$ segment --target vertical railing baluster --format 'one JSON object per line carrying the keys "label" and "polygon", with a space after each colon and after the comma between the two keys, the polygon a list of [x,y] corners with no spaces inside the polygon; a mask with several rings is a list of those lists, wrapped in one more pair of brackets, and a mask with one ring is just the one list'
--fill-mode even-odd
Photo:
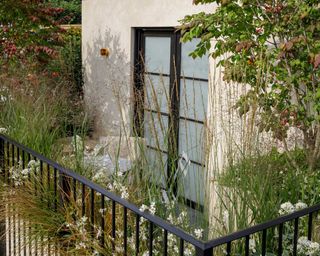
{"label": "vertical railing baluster", "polygon": [[137,213],[136,217],[135,232],[135,252],[136,256],[140,255],[139,254],[140,240],[140,217]]}
{"label": "vertical railing baluster", "polygon": [[15,147],[12,143],[11,148],[11,165],[12,167],[16,165],[14,163],[15,153]]}
{"label": "vertical railing baluster", "polygon": [[[11,255],[12,249],[12,227],[11,222],[12,218],[11,217],[12,209],[10,204],[6,207],[8,207],[8,239],[9,237],[8,246],[8,255]],[[10,166],[10,145],[8,141],[6,144],[6,145],[7,167],[7,175],[8,183],[9,187],[12,183],[11,181]]]}
{"label": "vertical railing baluster", "polygon": [[264,229],[262,235],[262,256],[266,256],[266,245],[267,235],[267,231],[268,230]]}
{"label": "vertical railing baluster", "polygon": [[125,207],[123,207],[123,224],[124,240],[124,255],[126,256],[127,254],[127,237],[128,233],[127,228],[127,208]]}
{"label": "vertical railing baluster", "polygon": [[153,254],[153,223],[151,222],[149,222],[149,246],[148,244],[149,250],[149,256],[152,256]]}
{"label": "vertical railing baluster", "polygon": [[85,216],[86,207],[85,204],[86,192],[86,188],[85,184],[82,183],[82,196],[81,200],[82,206],[81,204],[82,212],[82,216]]}
{"label": "vertical railing baluster", "polygon": [[[21,251],[21,220],[20,222],[21,217],[19,213],[19,212],[18,210],[17,219],[17,231],[18,235],[17,233],[18,239],[18,252],[20,255]],[[23,168],[22,163],[20,161],[20,149],[21,148],[17,147],[17,160],[18,166]]]}
{"label": "vertical railing baluster", "polygon": [[297,245],[298,239],[299,223],[299,218],[296,218],[294,221],[294,232],[293,247],[293,255],[296,256],[297,254]]}
{"label": "vertical railing baluster", "polygon": [[[25,220],[22,220],[22,227],[21,227],[23,231],[22,237],[23,243],[22,241],[23,245],[23,255],[25,256],[27,255],[26,250],[26,225]],[[23,149],[21,153],[22,161],[22,169],[24,170],[26,167],[25,155],[25,151]]]}
{"label": "vertical railing baluster", "polygon": [[231,242],[228,242],[227,245],[227,249],[226,250],[227,256],[231,256]]}
{"label": "vertical railing baluster", "polygon": [[39,177],[40,181],[40,191],[42,197],[43,187],[43,162],[44,161],[40,160],[40,173]]}
{"label": "vertical railing baluster", "polygon": [[51,171],[50,171],[51,169],[49,164],[47,162],[47,183],[46,188],[47,186],[47,191],[51,192],[49,193],[49,197],[47,198],[48,202],[47,201],[48,208],[50,208],[51,210],[52,206],[52,205],[50,201],[51,201],[50,198],[52,194],[50,193],[52,193],[51,188]]}
{"label": "vertical railing baluster", "polygon": [[9,186],[11,182],[10,169],[10,148],[9,150],[10,146],[8,141],[6,144],[7,149],[6,152],[7,160],[6,158],[7,162],[6,160],[7,164],[7,168],[8,174],[7,180],[8,178],[8,182]]}
{"label": "vertical railing baluster", "polygon": [[103,249],[105,246],[105,213],[106,215],[105,210],[105,199],[104,195],[101,194],[101,200],[100,204],[101,210],[101,221],[100,226],[101,230],[100,245]]}
{"label": "vertical railing baluster", "polygon": [[112,200],[112,231],[111,229],[112,235],[111,233],[113,241],[112,242],[113,252],[115,252],[116,235],[116,205],[115,201]]}
{"label": "vertical railing baluster", "polygon": [[54,210],[57,211],[57,170],[58,169],[54,168]]}
{"label": "vertical railing baluster", "polygon": [[166,256],[168,255],[168,231],[166,230],[164,230],[164,234],[163,247],[163,255]]}
{"label": "vertical railing baluster", "polygon": [[[28,161],[27,165],[29,168],[29,164],[31,160],[31,156],[30,153],[27,153],[27,161]],[[30,182],[31,180],[31,174],[32,173],[28,172],[28,178]]]}
{"label": "vertical railing baluster", "polygon": [[[13,255],[15,256],[16,254],[16,214],[15,205],[12,205],[13,209],[13,216],[12,214],[13,220]],[[11,168],[14,169],[15,167],[15,161],[14,163],[15,157],[15,147],[12,143],[11,148]],[[13,179],[12,184],[12,186],[15,187],[15,182]]]}
{"label": "vertical railing baluster", "polygon": [[[37,194],[38,186],[38,179],[37,181],[38,177],[37,172],[37,167],[34,168],[34,173],[31,175],[33,175],[33,179],[35,191],[36,196],[38,193]],[[37,161],[37,159],[34,155],[33,159],[36,163]],[[36,166],[38,165],[36,164],[35,164]],[[37,254],[37,251],[36,252]]]}
{"label": "vertical railing baluster", "polygon": [[184,256],[184,241],[181,237],[180,239],[179,248],[179,256]]}
{"label": "vertical railing baluster", "polygon": [[311,213],[313,212],[309,213],[308,220],[308,240],[312,240],[312,236],[313,226],[312,228],[313,222],[313,213]]}
{"label": "vertical railing baluster", "polygon": [[249,256],[249,250],[250,236],[246,236],[245,239],[245,256]]}
{"label": "vertical railing baluster", "polygon": [[[35,191],[35,194],[38,195],[38,181],[37,166],[37,162],[38,160],[36,156],[33,156],[33,160],[36,162],[35,165],[34,171],[33,174],[33,179]],[[39,255],[38,254],[38,236],[35,236],[34,239],[34,248],[35,256]]]}
{"label": "vertical railing baluster", "polygon": [[196,252],[196,256],[213,256],[213,249],[204,249],[197,247],[195,247]]}
{"label": "vertical railing baluster", "polygon": [[90,211],[91,221],[90,219],[91,223],[91,234],[93,238],[94,236],[94,227],[95,215],[94,217],[95,213],[95,206],[94,208],[95,200],[95,190],[93,189],[91,189],[90,202]]}
{"label": "vertical railing baluster", "polygon": [[283,224],[282,222],[279,226],[279,231],[278,229],[279,234],[278,243],[278,256],[282,256],[283,246]]}
{"label": "vertical railing baluster", "polygon": [[73,198],[75,204],[77,200],[77,180],[75,179],[73,179]]}
{"label": "vertical railing baluster", "polygon": [[[31,229],[30,222],[28,222],[28,226],[27,230],[28,236],[28,250],[30,256],[32,254],[32,250],[31,235]],[[30,168],[29,164],[31,160],[31,154],[29,153],[27,153],[27,167]],[[29,170],[28,175],[28,179],[30,183],[31,181],[31,173]]]}
{"label": "vertical railing baluster", "polygon": [[[4,220],[0,222],[0,238],[1,236],[0,243],[0,255],[6,256],[6,220]],[[4,183],[5,181],[5,146],[4,141],[1,137],[0,140],[0,162],[1,180],[2,178]],[[1,212],[5,212],[6,210],[6,206],[5,205],[1,205]]]}

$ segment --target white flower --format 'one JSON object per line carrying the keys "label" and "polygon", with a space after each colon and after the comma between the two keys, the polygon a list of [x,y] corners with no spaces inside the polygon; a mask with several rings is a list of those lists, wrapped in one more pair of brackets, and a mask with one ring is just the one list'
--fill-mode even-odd
{"label": "white flower", "polygon": [[5,134],[6,134],[8,130],[6,128],[0,127],[0,133]]}
{"label": "white flower", "polygon": [[249,250],[253,252],[254,254],[256,251],[256,243],[254,239],[250,239],[249,242]]}
{"label": "white flower", "polygon": [[123,177],[124,175],[124,173],[120,171],[117,171],[116,174],[117,177]]}
{"label": "white flower", "polygon": [[85,224],[87,222],[88,218],[89,217],[84,216],[81,218],[81,222]]}
{"label": "white flower", "polygon": [[28,175],[29,173],[29,169],[23,169],[21,172],[22,175]]}
{"label": "white flower", "polygon": [[127,191],[127,188],[125,186],[121,186],[120,190],[121,194],[121,198],[126,199],[128,199],[129,195]]}
{"label": "white flower", "polygon": [[289,202],[288,202],[281,204],[279,212],[280,215],[283,215],[293,213],[295,210],[295,208],[293,204]]}
{"label": "white flower", "polygon": [[92,180],[93,178],[93,181],[97,182],[101,182],[101,183],[105,181],[108,177],[107,178],[107,174],[104,170],[100,170],[93,176]]}
{"label": "white flower", "polygon": [[184,255],[189,256],[195,255],[194,254],[193,250],[189,249],[191,248],[186,248],[184,251]]}
{"label": "white flower", "polygon": [[299,202],[294,205],[296,206],[294,206],[296,211],[304,209],[308,207],[308,205],[300,201]]}
{"label": "white flower", "polygon": [[28,167],[30,170],[28,171],[39,171],[40,163],[40,161],[32,160],[28,163]]}
{"label": "white flower", "polygon": [[320,247],[319,243],[315,242],[313,242],[307,239],[307,237],[301,237],[298,239],[298,243],[297,248],[299,254],[303,255],[314,256],[319,255],[320,251]]}
{"label": "white flower", "polygon": [[143,204],[142,204],[139,210],[142,212],[146,212],[144,211],[148,210],[148,206],[147,206]]}
{"label": "white flower", "polygon": [[203,235],[203,229],[199,228],[201,229],[196,229],[195,228],[194,233],[196,237],[196,238],[201,239]]}
{"label": "white flower", "polygon": [[81,242],[76,245],[76,249],[79,249],[84,248],[85,250],[86,246],[84,242]]}
{"label": "white flower", "polygon": [[155,202],[153,202],[150,204],[149,211],[152,215],[155,215],[156,211],[156,206]]}
{"label": "white flower", "polygon": [[174,219],[171,213],[170,213],[167,219],[170,223],[173,223],[174,221]]}
{"label": "white flower", "polygon": [[110,182],[107,187],[109,189],[107,190],[113,191],[114,189],[114,187]]}
{"label": "white flower", "polygon": [[98,251],[95,250],[93,253],[93,256],[99,256],[100,255]]}
{"label": "white flower", "polygon": [[99,211],[100,214],[103,215],[105,214],[107,209],[105,208],[100,208]]}

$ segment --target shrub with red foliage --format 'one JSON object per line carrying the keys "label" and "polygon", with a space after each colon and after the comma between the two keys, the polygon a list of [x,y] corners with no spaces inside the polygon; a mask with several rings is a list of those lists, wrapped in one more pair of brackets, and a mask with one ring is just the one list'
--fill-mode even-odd
{"label": "shrub with red foliage", "polygon": [[0,14],[1,19],[0,24],[0,63],[6,63],[12,60],[25,60],[31,57],[34,60],[40,60],[42,64],[44,60],[56,57],[57,55],[56,47],[64,44],[61,35],[65,31],[58,26],[62,23],[65,22],[68,17],[61,18],[61,13],[63,13],[64,9],[50,6],[49,4],[42,0],[5,0],[1,3]]}

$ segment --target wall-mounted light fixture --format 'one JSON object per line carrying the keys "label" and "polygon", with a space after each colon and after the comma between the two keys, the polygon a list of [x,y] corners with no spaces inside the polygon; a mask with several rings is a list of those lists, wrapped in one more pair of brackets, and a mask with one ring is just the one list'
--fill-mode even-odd
{"label": "wall-mounted light fixture", "polygon": [[100,51],[100,55],[104,57],[109,57],[110,53],[110,50],[107,48],[101,48]]}

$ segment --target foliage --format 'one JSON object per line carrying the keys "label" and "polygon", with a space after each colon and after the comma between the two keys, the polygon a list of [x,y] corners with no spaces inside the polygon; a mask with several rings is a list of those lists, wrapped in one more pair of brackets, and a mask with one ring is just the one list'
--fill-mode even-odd
{"label": "foliage", "polygon": [[42,71],[16,64],[0,75],[0,82],[2,86],[0,90],[0,127],[6,128],[7,134],[24,144],[43,154],[50,157],[55,158],[60,148],[56,145],[56,141],[60,138],[65,136],[77,129],[82,129],[83,125],[85,127],[85,116],[82,102],[78,95],[74,95],[70,89],[71,82],[57,76],[55,72]]}
{"label": "foliage", "polygon": [[298,129],[303,133],[304,141],[304,146],[307,151],[309,167],[314,168],[320,156],[320,107],[319,102],[320,89],[319,85],[320,75],[320,6],[318,0],[295,0],[275,1],[265,0],[253,1],[243,0],[239,1],[233,0],[194,0],[195,4],[215,3],[217,7],[213,13],[202,13],[186,16],[182,21],[183,42],[196,37],[202,38],[197,48],[191,55],[197,57],[212,49],[212,56],[219,59],[219,65],[225,68],[224,77],[225,82],[234,81],[250,85],[250,90],[240,98],[236,106],[241,116],[250,110],[258,108],[260,115],[259,126],[260,130],[272,131],[274,137],[286,144],[287,132],[291,126]]}
{"label": "foliage", "polygon": [[70,28],[64,35],[64,40],[65,42],[64,47],[61,48],[60,52],[63,63],[64,69],[59,71],[64,73],[62,76],[73,82],[74,87],[73,89],[76,94],[82,93],[83,77],[81,49],[81,29],[77,28]]}
{"label": "foliage", "polygon": [[[306,161],[306,155],[304,151],[298,148],[290,154],[299,165],[299,171],[291,165],[287,158],[286,154],[277,152],[274,148],[272,151],[266,154],[246,157],[237,163],[229,167],[225,173],[221,174],[218,180],[221,187],[219,194],[220,200],[219,205],[220,215],[215,216],[217,219],[219,233],[223,235],[244,229],[276,218],[280,215],[285,215],[320,202],[319,189],[319,182],[320,178],[319,174],[320,166],[315,167],[316,171],[309,170]],[[284,255],[291,255],[293,239],[293,222],[286,222],[285,226],[283,239]],[[276,255],[271,253],[277,250],[278,235],[277,230],[269,229],[267,235],[267,239],[268,255]],[[301,218],[299,226],[300,237],[304,237],[307,232],[307,218]],[[260,255],[261,239],[258,235],[252,237],[257,243],[255,255]],[[240,243],[234,247],[239,252],[244,249]],[[315,242],[319,238],[314,236]],[[310,255],[301,253],[301,255]]]}
{"label": "foliage", "polygon": [[61,19],[63,17],[68,17],[67,22],[69,24],[81,24],[81,0],[47,0],[47,2],[51,4],[53,7],[62,8],[63,8],[64,11],[60,14]]}
{"label": "foliage", "polygon": [[[305,160],[307,155],[300,149],[290,153],[294,156],[295,161],[300,164],[300,172],[292,167],[285,154],[280,154],[275,149],[267,154],[257,156],[247,157],[238,163],[231,166],[228,169],[219,179],[222,186],[226,186],[226,189],[231,193],[229,194],[233,207],[239,207],[243,210],[236,211],[235,218],[240,218],[245,222],[238,222],[236,227],[229,227],[233,230],[241,229],[249,226],[253,223],[262,223],[268,220],[274,219],[278,214],[278,210],[281,204],[287,202],[297,202],[301,200],[307,204],[312,205],[320,202],[319,192],[314,185],[315,172],[309,171]],[[234,193],[238,205],[231,197]],[[250,213],[250,217],[247,217],[245,213]],[[320,166],[317,166],[318,171]]]}
{"label": "foliage", "polygon": [[22,0],[6,0],[1,3],[0,14],[1,19],[0,26],[0,50],[1,54],[0,63],[2,66],[13,60],[16,61],[24,62],[32,58],[31,62],[36,60],[43,64],[47,62],[48,59],[54,58],[57,54],[55,47],[63,44],[63,39],[60,35],[65,31],[57,25],[65,23],[65,17],[59,17],[63,11],[63,9],[59,7],[53,7],[40,0],[33,1],[29,0],[24,1]]}

